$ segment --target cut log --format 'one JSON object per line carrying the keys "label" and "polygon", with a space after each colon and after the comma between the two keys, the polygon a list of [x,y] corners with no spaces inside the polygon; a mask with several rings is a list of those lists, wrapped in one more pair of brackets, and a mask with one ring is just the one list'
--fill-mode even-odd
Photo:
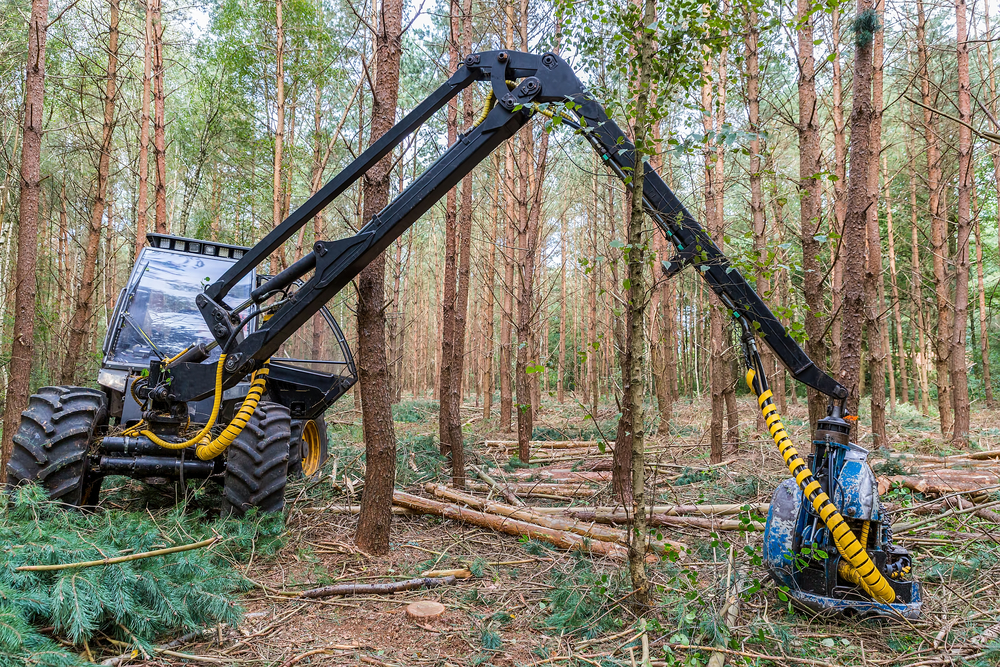
{"label": "cut log", "polygon": [[[749,504],[715,504],[693,505],[657,505],[646,508],[647,517],[650,513],[672,516],[682,516],[689,515],[710,517],[715,516],[727,516],[740,514],[746,506],[752,511],[765,516],[769,510],[769,503],[751,503]],[[561,514],[569,510],[586,510],[595,511],[601,514],[620,513],[624,514],[624,509],[620,506],[584,506],[568,508],[562,507],[531,507],[532,511],[545,514]]]}
{"label": "cut log", "polygon": [[426,588],[434,588],[447,585],[454,585],[459,579],[453,575],[446,577],[427,577],[395,582],[368,584],[353,583],[332,585],[306,590],[300,593],[298,597],[313,599],[335,596],[358,595],[386,595],[404,591]]}
{"label": "cut log", "polygon": [[898,483],[913,491],[932,496],[956,493],[968,494],[973,496],[986,495],[985,488],[996,486],[1000,481],[1000,474],[983,470],[970,470],[938,469],[938,470],[922,472],[918,475],[901,475],[878,478],[880,494],[892,487],[892,483]]}
{"label": "cut log", "polygon": [[[530,441],[529,445],[532,451],[548,449],[575,449],[598,448],[598,441],[592,441],[564,440],[566,441]],[[510,450],[518,450],[518,442],[509,440],[487,440],[484,445],[489,448],[500,448]]]}
{"label": "cut log", "polygon": [[[673,516],[664,514],[647,515],[647,525],[656,526],[673,526],[698,528],[710,530],[733,531],[748,531],[759,532],[764,530],[764,524],[755,521],[747,523],[737,520],[719,520],[711,518]],[[566,509],[565,514],[580,520],[615,525],[628,525],[632,522],[623,509],[612,512],[597,512],[587,509]]]}
{"label": "cut log", "polygon": [[486,528],[514,536],[540,540],[564,550],[579,550],[607,556],[614,559],[623,560],[627,557],[627,550],[617,544],[595,540],[588,540],[579,535],[549,528],[535,524],[481,512],[456,505],[420,497],[396,490],[393,495],[393,503],[427,514],[432,514]]}
{"label": "cut log", "polygon": [[[571,498],[577,497],[586,498],[594,496],[601,492],[601,490],[582,485],[585,483],[555,483],[533,482],[522,482],[506,485],[510,490],[519,496],[529,496],[535,494],[543,494]],[[472,491],[485,492],[491,488],[489,485],[475,482],[468,482],[466,487]]]}
{"label": "cut log", "polygon": [[[573,533],[590,539],[621,544],[627,546],[627,536],[621,531],[596,524],[593,520],[581,520],[575,517],[569,518],[535,512],[532,508],[520,508],[493,502],[453,490],[440,484],[428,483],[425,487],[428,492],[436,496],[456,503],[460,503],[489,514],[494,514],[546,527],[551,529]],[[651,540],[649,546],[655,553],[664,554],[669,552],[684,553],[686,546],[682,543],[665,540]]]}
{"label": "cut log", "polygon": [[[304,507],[297,510],[305,514],[312,514],[325,513],[337,515],[344,514],[360,514],[360,505],[328,505],[317,507]],[[392,507],[392,515],[411,516],[416,516],[418,513],[403,507]]]}
{"label": "cut log", "polygon": [[517,480],[528,481],[573,482],[585,482],[606,483],[612,481],[611,471],[576,471],[564,468],[559,469],[533,468],[516,470],[509,476]]}

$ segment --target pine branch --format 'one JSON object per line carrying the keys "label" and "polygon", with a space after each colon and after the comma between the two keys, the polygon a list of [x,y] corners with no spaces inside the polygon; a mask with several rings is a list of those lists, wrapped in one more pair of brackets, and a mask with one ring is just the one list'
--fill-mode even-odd
{"label": "pine branch", "polygon": [[16,571],[52,571],[73,568],[82,568],[108,565],[143,559],[151,557],[186,551],[210,546],[219,540],[219,536],[214,537],[198,542],[180,546],[161,549],[118,557],[64,564],[40,565],[28,565],[16,567]]}

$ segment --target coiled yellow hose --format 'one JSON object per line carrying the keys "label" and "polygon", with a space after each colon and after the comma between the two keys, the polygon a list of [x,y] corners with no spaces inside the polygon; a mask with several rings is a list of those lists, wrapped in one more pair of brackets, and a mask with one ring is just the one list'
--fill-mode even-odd
{"label": "coiled yellow hose", "polygon": [[266,385],[266,378],[269,372],[269,366],[266,364],[252,375],[250,387],[241,407],[230,423],[219,436],[210,442],[200,443],[196,449],[196,455],[203,460],[209,460],[221,454],[235,439],[242,431],[255,411]]}
{"label": "coiled yellow hose", "polygon": [[127,436],[143,435],[159,446],[169,450],[180,450],[199,443],[206,437],[217,420],[221,404],[224,364],[227,354],[221,354],[217,366],[217,371],[215,387],[215,394],[212,411],[207,422],[201,431],[189,440],[175,443],[164,440],[148,430],[141,430],[144,422],[139,423],[125,430],[123,434]]}
{"label": "coiled yellow hose", "polygon": [[746,374],[746,382],[757,397],[760,408],[771,435],[792,475],[805,496],[830,531],[839,552],[843,558],[839,571],[842,577],[860,586],[876,601],[887,604],[895,602],[895,593],[891,586],[875,565],[844,519],[815,479],[807,465],[799,456],[790,439],[772,400],[772,393],[761,381],[761,393],[755,386],[756,371],[750,368]]}

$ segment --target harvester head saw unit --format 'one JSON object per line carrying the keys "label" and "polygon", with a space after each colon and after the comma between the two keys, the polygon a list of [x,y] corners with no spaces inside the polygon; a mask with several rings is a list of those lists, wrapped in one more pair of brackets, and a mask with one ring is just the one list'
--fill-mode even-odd
{"label": "harvester head saw unit", "polygon": [[879,496],[876,479],[867,461],[869,451],[849,441],[850,426],[835,404],[826,418],[819,420],[813,439],[814,453],[808,456],[808,467],[814,472],[815,480],[829,497],[892,592],[893,602],[879,602],[861,585],[852,565],[838,550],[835,537],[793,478],[784,480],[774,492],[764,532],[764,560],[771,576],[797,604],[816,612],[826,614],[917,618],[922,604],[920,585],[911,579],[912,559],[906,548],[893,544],[890,519],[884,512]]}

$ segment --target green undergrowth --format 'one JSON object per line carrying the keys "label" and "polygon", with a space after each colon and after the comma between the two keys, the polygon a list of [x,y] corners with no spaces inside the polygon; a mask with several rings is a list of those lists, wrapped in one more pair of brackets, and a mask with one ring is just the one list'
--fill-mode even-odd
{"label": "green undergrowth", "polygon": [[575,552],[572,567],[567,571],[554,570],[549,583],[552,587],[545,603],[548,612],[542,623],[543,629],[552,634],[559,635],[568,634],[591,638],[603,635],[618,629],[617,625],[622,615],[614,612],[615,601],[621,599],[623,592],[627,590],[624,570],[609,574],[596,571],[590,559]]}
{"label": "green undergrowth", "polygon": [[[274,553],[280,547],[284,522],[280,516],[249,516],[243,519],[207,521],[202,513],[186,513],[183,505],[159,514],[110,510],[85,513],[48,501],[38,487],[27,487],[0,502],[0,667],[81,665],[79,654],[58,644],[56,638],[81,648],[86,642],[92,649],[107,638],[117,639],[147,653],[159,639],[216,624],[238,622],[244,614],[237,597],[250,586],[234,567],[233,563]],[[113,558],[197,542],[218,534],[220,540],[210,547],[107,565],[46,571],[16,571],[18,566],[64,564]]]}
{"label": "green undergrowth", "polygon": [[440,408],[438,401],[428,400],[411,400],[409,401],[402,401],[392,406],[393,419],[395,422],[410,423],[422,423],[428,421],[435,415],[439,413]]}

